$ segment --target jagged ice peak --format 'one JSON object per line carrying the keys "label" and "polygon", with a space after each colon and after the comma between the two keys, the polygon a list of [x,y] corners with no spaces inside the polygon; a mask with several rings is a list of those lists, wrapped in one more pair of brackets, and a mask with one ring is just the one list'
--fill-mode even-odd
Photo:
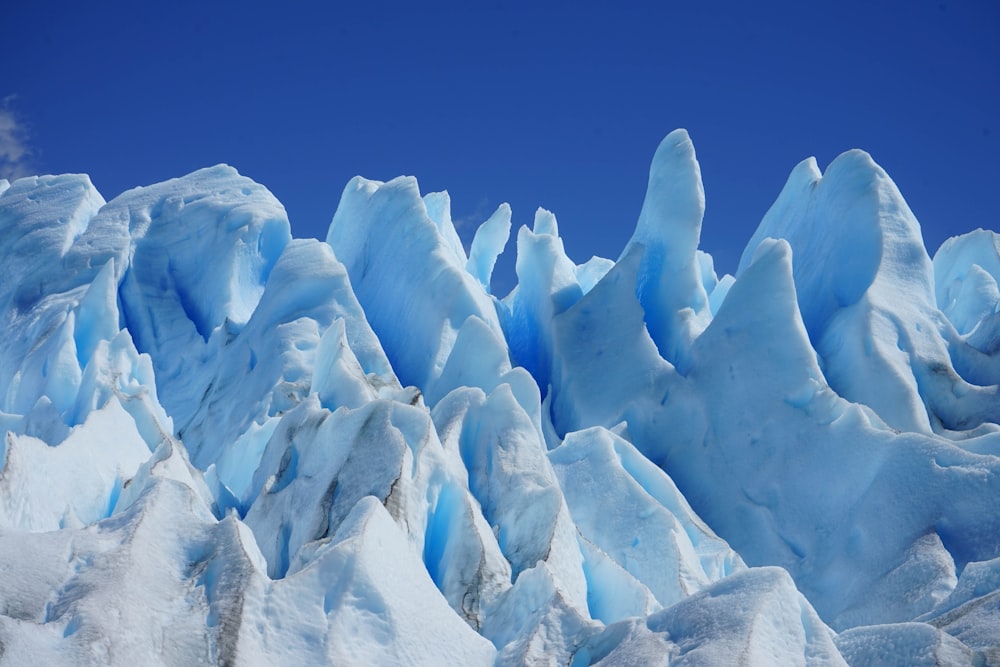
{"label": "jagged ice peak", "polygon": [[491,293],[491,274],[511,232],[511,208],[504,203],[480,226],[467,249],[456,231],[447,192],[423,194],[412,176],[381,182],[355,177],[345,187],[325,240],[293,239],[285,209],[267,189],[224,165],[103,199],[85,174],[0,180],[0,319],[0,418],[5,434],[0,450],[0,663],[7,664],[757,665],[1000,664],[1000,238],[984,229],[953,237],[930,258],[914,215],[891,178],[864,151],[847,151],[822,171],[812,157],[796,166],[749,242],[734,275],[717,276],[711,256],[699,249],[705,200],[695,149],[685,130],[675,130],[656,149],[636,230],[626,246],[578,265],[566,254],[555,214],[542,208],[516,234],[516,287],[504,297]]}

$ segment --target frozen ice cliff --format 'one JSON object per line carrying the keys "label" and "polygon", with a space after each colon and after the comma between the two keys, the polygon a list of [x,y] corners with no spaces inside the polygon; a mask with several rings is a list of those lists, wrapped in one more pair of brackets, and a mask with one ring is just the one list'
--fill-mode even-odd
{"label": "frozen ice cliff", "polygon": [[913,214],[887,174],[863,151],[847,151],[821,172],[812,158],[797,165],[745,250],[736,275],[716,276],[711,257],[698,249],[704,204],[699,165],[685,131],[667,135],[653,157],[647,193],[633,237],[616,255],[577,264],[565,254],[555,215],[542,209],[516,235],[518,287],[502,298],[490,293],[490,273],[511,232],[511,209],[503,204],[479,229],[467,252],[455,230],[447,192],[422,194],[414,178],[348,182],[325,241],[293,239],[283,206],[263,187],[222,165],[104,200],[85,175],[44,176],[0,183],[0,426],[0,664],[43,665],[1000,665],[1000,236],[984,229],[948,240],[931,259]]}

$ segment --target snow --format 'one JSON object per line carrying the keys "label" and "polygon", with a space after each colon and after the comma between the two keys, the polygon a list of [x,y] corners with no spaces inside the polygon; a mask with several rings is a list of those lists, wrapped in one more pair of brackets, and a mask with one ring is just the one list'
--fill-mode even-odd
{"label": "snow", "polygon": [[552,382],[555,391],[551,406],[553,424],[557,432],[564,433],[595,425],[610,428],[627,419],[630,412],[650,413],[670,382],[676,381],[676,373],[671,364],[660,357],[643,321],[644,312],[634,293],[637,272],[644,250],[643,246],[633,246],[629,253],[618,262],[593,289],[572,307],[553,319],[554,357]]}
{"label": "snow", "polygon": [[551,323],[553,317],[570,307],[584,295],[576,276],[576,266],[565,253],[562,241],[559,237],[555,216],[541,208],[535,213],[534,231],[522,226],[518,233],[516,270],[519,282],[518,290],[509,297],[509,313],[504,323],[504,332],[509,342],[513,361],[530,372],[545,395],[550,380],[553,349]]}
{"label": "snow", "polygon": [[311,585],[324,588],[323,609],[328,618],[327,634],[329,643],[325,658],[334,664],[490,665],[496,649],[453,613],[428,575],[420,560],[380,503],[369,495],[356,503],[333,540],[320,547],[310,566],[299,573],[295,588],[284,588],[285,604],[299,606],[293,596]]}
{"label": "snow", "polygon": [[472,242],[467,263],[467,271],[476,278],[485,290],[489,292],[492,273],[497,259],[502,252],[509,238],[512,212],[509,204],[503,203],[498,208],[477,230]]}
{"label": "snow", "polygon": [[[661,607],[668,607],[743,567],[742,560],[695,515],[668,476],[643,457],[631,444],[607,430],[597,427],[568,434],[562,445],[549,453],[574,522],[583,537],[594,549],[599,549],[649,590]],[[616,590],[602,590],[591,586],[588,596],[614,599]]]}
{"label": "snow", "polygon": [[685,130],[674,130],[662,141],[653,157],[647,190],[635,231],[623,252],[623,257],[634,245],[642,245],[646,248],[639,270],[636,287],[637,295],[646,313],[647,327],[663,358],[682,368],[686,368],[686,355],[691,344],[708,323],[708,301],[701,275],[702,271],[697,250],[705,204],[700,169],[691,140]]}
{"label": "snow", "polygon": [[[396,374],[405,385],[413,385],[430,394],[447,362],[462,324],[471,316],[478,317],[503,340],[494,306],[479,281],[466,271],[467,261],[455,246],[450,218],[441,211],[439,221],[432,220],[415,179],[402,177],[383,183],[355,177],[346,187],[328,232],[327,241],[346,268],[354,291]],[[409,322],[407,327],[398,326],[400,321]],[[397,289],[404,282],[409,288]]]}
{"label": "snow", "polygon": [[667,609],[642,619],[633,619],[610,625],[579,648],[573,658],[573,665],[615,665],[619,664],[672,665],[846,665],[833,643],[834,637],[794,587],[787,574],[779,568],[753,568],[733,575]]}
{"label": "snow", "polygon": [[973,651],[958,640],[932,626],[921,623],[905,623],[871,626],[853,629],[842,633],[836,640],[837,647],[851,664],[906,667],[948,665],[977,665]]}
{"label": "snow", "polygon": [[[208,359],[213,335],[223,335],[246,324],[262,296],[269,275],[291,236],[284,208],[266,189],[239,175],[232,167],[217,166],[160,184],[128,191],[111,202],[97,215],[98,221],[121,219],[129,232],[128,270],[124,272],[119,289],[123,317],[140,352],[151,354],[165,407],[181,429],[196,410],[208,383],[195,387],[191,384],[211,377],[202,370]],[[185,391],[172,391],[174,387],[185,387]]]}
{"label": "snow", "polygon": [[150,451],[133,421],[117,399],[112,397],[101,410],[92,412],[84,423],[74,428],[58,447],[52,447],[32,436],[19,436],[8,430],[3,448],[3,465],[0,471],[0,524],[3,528],[37,532],[91,524],[110,515],[116,505],[124,483],[135,476],[141,464],[149,457]]}
{"label": "snow", "polygon": [[949,337],[950,350],[956,371],[972,384],[995,385],[1000,377],[996,354],[1000,346],[1000,292],[996,284],[1000,275],[1000,252],[995,232],[979,229],[970,233],[947,240],[934,256],[935,290],[938,307],[955,329],[956,336]]}
{"label": "snow", "polygon": [[433,414],[435,425],[444,442],[451,442],[460,453],[469,475],[468,487],[481,506],[484,517],[494,529],[500,549],[511,564],[513,578],[543,562],[551,564],[562,581],[562,590],[569,603],[585,609],[586,589],[582,567],[582,556],[575,538],[575,532],[553,471],[546,457],[543,439],[517,401],[508,384],[502,384],[488,396],[475,388],[454,392],[435,407]]}
{"label": "snow", "polygon": [[963,378],[953,363],[949,328],[936,303],[934,268],[923,245],[919,224],[893,182],[866,152],[854,150],[837,157],[821,177],[814,161],[806,160],[794,170],[779,198],[765,216],[741,259],[740,273],[746,270],[758,245],[765,237],[785,238],[792,247],[795,285],[801,314],[831,387],[846,399],[869,406],[892,427],[905,431],[936,432],[967,430],[985,422],[998,421],[996,391],[985,385],[995,385],[1000,375]]}
{"label": "snow", "polygon": [[624,249],[579,264],[567,255],[562,236],[573,228],[543,208],[517,234],[517,286],[502,300],[490,293],[491,272],[511,233],[511,208],[504,203],[479,227],[467,252],[456,230],[448,192],[421,194],[415,178],[348,182],[325,242],[293,239],[283,206],[264,188],[224,164],[105,200],[83,174],[0,181],[0,323],[0,572],[0,648],[9,664],[843,665],[1000,664],[1000,241],[993,231],[979,230],[947,240],[930,260],[915,217],[889,176],[864,151],[847,151],[822,171],[813,158],[798,164],[747,246],[736,275],[717,275],[712,257],[698,248],[706,200],[691,137],[678,129],[657,148],[636,230]]}

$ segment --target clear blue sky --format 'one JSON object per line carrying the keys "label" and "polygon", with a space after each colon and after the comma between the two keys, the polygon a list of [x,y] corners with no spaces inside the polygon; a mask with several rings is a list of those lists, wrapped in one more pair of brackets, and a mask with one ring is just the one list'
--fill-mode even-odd
{"label": "clear blue sky", "polygon": [[[720,272],[733,270],[744,245],[796,162],[815,154],[822,168],[844,149],[863,147],[892,175],[920,220],[931,253],[945,237],[979,227],[1000,228],[1000,3],[992,1],[720,2],[560,3],[356,3],[114,2],[80,3],[24,2],[4,7],[0,29],[0,163],[7,171],[88,172],[105,197],[223,161],[270,188],[287,208],[295,235],[323,237],[346,181],[355,174],[385,180],[400,174],[415,175],[424,191],[449,189],[464,239],[502,200],[512,203],[515,227],[530,223],[539,204],[556,212],[569,254],[580,263],[595,253],[615,259],[629,237],[642,202],[649,161],[661,137],[678,126],[689,129],[701,162],[708,204],[701,247],[714,255]],[[512,243],[495,289],[503,294],[512,283]]]}

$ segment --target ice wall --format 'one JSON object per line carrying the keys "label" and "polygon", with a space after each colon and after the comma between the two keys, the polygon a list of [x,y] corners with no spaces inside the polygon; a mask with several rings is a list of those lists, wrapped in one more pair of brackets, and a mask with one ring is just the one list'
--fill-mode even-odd
{"label": "ice wall", "polygon": [[518,286],[502,300],[490,293],[490,273],[511,232],[512,210],[504,204],[481,226],[467,250],[455,230],[447,192],[421,194],[415,178],[348,182],[325,241],[293,240],[284,208],[264,187],[222,165],[104,200],[84,175],[47,176],[0,183],[0,254],[8,270],[0,280],[0,422],[5,432],[0,449],[0,662],[12,664],[719,664],[739,656],[739,664],[993,664],[1000,650],[1000,315],[1000,241],[984,229],[951,239],[930,260],[914,216],[889,176],[863,151],[848,151],[822,171],[812,158],[799,163],[751,239],[735,276],[716,276],[711,256],[698,249],[706,200],[691,137],[678,129],[655,150],[643,207],[628,245],[578,265],[562,244],[574,228],[543,208],[516,231]]}

